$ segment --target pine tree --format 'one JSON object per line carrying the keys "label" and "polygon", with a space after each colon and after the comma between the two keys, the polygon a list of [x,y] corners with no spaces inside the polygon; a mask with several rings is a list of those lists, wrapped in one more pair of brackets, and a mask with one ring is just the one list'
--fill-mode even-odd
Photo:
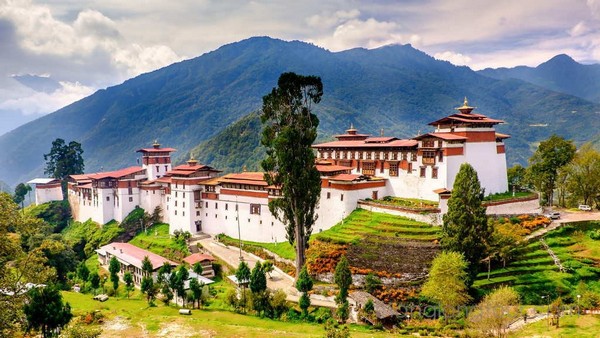
{"label": "pine tree", "polygon": [[315,156],[311,147],[317,136],[318,118],[312,111],[312,105],[320,102],[323,92],[323,86],[320,78],[315,76],[303,76],[292,73],[283,73],[279,78],[277,87],[269,94],[263,97],[263,103],[261,119],[264,126],[261,143],[267,150],[267,157],[261,164],[265,172],[265,179],[271,185],[280,187],[283,196],[269,201],[269,209],[276,218],[286,225],[286,236],[290,244],[296,247],[296,276],[300,275],[300,270],[305,262],[305,251],[308,247],[308,241],[317,217],[315,210],[319,200],[321,187],[320,175],[315,166]]}
{"label": "pine tree", "polygon": [[490,241],[493,229],[488,223],[486,213],[486,209],[482,204],[484,193],[480,185],[476,170],[470,165],[464,162],[461,166],[454,183],[452,194],[448,202],[448,211],[443,217],[443,222],[441,244],[444,250],[462,253],[469,264],[469,286],[476,275],[478,270],[481,259],[485,257],[486,251],[486,243]]}
{"label": "pine tree", "polygon": [[308,308],[310,305],[310,298],[307,293],[313,288],[313,282],[308,273],[306,266],[303,266],[299,275],[296,281],[296,287],[302,294],[299,300],[299,305],[302,310],[304,315],[306,316],[308,312]]}
{"label": "pine tree", "polygon": [[257,262],[251,273],[250,277],[249,286],[250,290],[254,293],[258,293],[266,290],[267,286],[266,276],[264,271],[263,271],[261,263]]}
{"label": "pine tree", "polygon": [[113,256],[110,260],[109,265],[110,279],[112,283],[115,294],[117,293],[119,278],[118,274],[120,270],[120,264],[115,256]]}
{"label": "pine tree", "polygon": [[45,287],[36,287],[30,290],[29,295],[30,299],[23,309],[26,316],[29,328],[40,329],[44,337],[54,336],[55,330],[68,324],[72,317],[71,308],[69,303],[64,304],[59,289],[55,286],[50,285]]}

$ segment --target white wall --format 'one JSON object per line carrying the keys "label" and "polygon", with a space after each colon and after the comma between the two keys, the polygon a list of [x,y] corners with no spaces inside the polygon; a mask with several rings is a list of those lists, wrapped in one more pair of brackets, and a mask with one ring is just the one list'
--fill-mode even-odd
{"label": "white wall", "polygon": [[37,205],[45,203],[52,201],[59,201],[63,199],[62,190],[60,186],[56,187],[52,187],[48,188],[43,185],[36,185],[35,190],[35,202]]}

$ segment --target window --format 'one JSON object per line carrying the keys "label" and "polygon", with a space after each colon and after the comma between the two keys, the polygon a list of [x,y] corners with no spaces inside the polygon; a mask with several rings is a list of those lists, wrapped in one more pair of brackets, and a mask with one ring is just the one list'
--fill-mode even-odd
{"label": "window", "polygon": [[182,205],[183,208],[185,208],[185,202],[183,202]]}
{"label": "window", "polygon": [[179,196],[178,195],[177,191],[175,191],[175,197]]}
{"label": "window", "polygon": [[395,152],[391,152],[390,155],[390,159],[393,160],[397,160],[398,156],[397,158],[397,153]]}
{"label": "window", "polygon": [[110,201],[110,197],[108,195],[106,198],[106,201]]}
{"label": "window", "polygon": [[225,206],[225,210],[228,210],[228,205],[226,202]]}
{"label": "window", "polygon": [[438,160],[439,162],[443,162],[443,153],[441,150],[438,155]]}
{"label": "window", "polygon": [[362,174],[365,175],[375,175],[375,163],[371,162],[364,162],[363,165]]}
{"label": "window", "polygon": [[423,143],[423,147],[430,148],[436,147],[435,146],[435,141],[432,139],[426,139],[428,140],[423,140],[422,145]]}
{"label": "window", "polygon": [[177,200],[175,200],[174,205],[176,207],[177,207],[177,203],[178,205]]}
{"label": "window", "polygon": [[182,214],[182,216],[185,216],[185,211],[183,211]]}
{"label": "window", "polygon": [[129,202],[133,202],[133,197],[129,197]]}
{"label": "window", "polygon": [[389,176],[398,176],[398,163],[390,163],[389,166]]}
{"label": "window", "polygon": [[250,214],[255,214],[260,215],[261,213],[261,205],[259,204],[250,204]]}
{"label": "window", "polygon": [[435,167],[433,168],[432,169],[432,178],[437,179],[438,177],[438,169],[439,168]]}
{"label": "window", "polygon": [[426,167],[420,167],[420,177],[424,177],[422,178],[426,177]]}
{"label": "window", "polygon": [[208,202],[205,202],[205,208],[208,208]]}
{"label": "window", "polygon": [[372,155],[373,154],[369,151],[370,152],[366,152],[365,155],[365,159],[370,160]]}
{"label": "window", "polygon": [[128,194],[131,195],[132,195],[132,189],[130,186],[128,189]]}
{"label": "window", "polygon": [[209,192],[215,192],[215,186],[206,186],[206,191]]}
{"label": "window", "polygon": [[174,215],[177,215],[177,210],[175,210],[174,213]]}
{"label": "window", "polygon": [[198,211],[196,211],[196,216],[200,216],[200,212]]}
{"label": "window", "polygon": [[423,164],[431,165],[435,164],[435,160],[436,154],[434,151],[424,151],[422,160]]}
{"label": "window", "polygon": [[235,210],[236,211],[238,211],[238,206],[236,203]]}
{"label": "window", "polygon": [[219,203],[215,202],[215,209],[218,209],[218,204]]}
{"label": "window", "polygon": [[340,196],[340,201],[343,201],[344,200],[344,196],[342,193]]}
{"label": "window", "polygon": [[166,165],[164,166],[165,172],[168,171],[168,166]]}
{"label": "window", "polygon": [[330,191],[329,193],[328,191],[326,196],[328,196],[325,198],[330,199],[331,195]]}
{"label": "window", "polygon": [[183,198],[187,197],[186,196],[185,192],[183,192]]}
{"label": "window", "polygon": [[411,161],[417,161],[417,153],[415,152],[411,152]]}

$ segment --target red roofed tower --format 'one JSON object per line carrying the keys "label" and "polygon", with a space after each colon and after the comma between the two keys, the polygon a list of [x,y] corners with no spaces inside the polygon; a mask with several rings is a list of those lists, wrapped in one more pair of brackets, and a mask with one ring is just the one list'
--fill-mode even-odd
{"label": "red roofed tower", "polygon": [[136,151],[142,153],[142,167],[147,170],[148,180],[154,180],[165,175],[169,171],[172,169],[170,153],[177,150],[173,148],[161,148],[159,143],[155,141],[152,148],[143,148]]}

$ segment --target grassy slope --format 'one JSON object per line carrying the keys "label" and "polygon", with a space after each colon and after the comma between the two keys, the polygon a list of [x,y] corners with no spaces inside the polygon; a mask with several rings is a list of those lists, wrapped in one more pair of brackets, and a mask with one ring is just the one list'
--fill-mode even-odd
{"label": "grassy slope", "polygon": [[568,297],[580,281],[586,282],[591,288],[600,291],[600,285],[597,281],[600,276],[600,270],[597,266],[600,262],[600,240],[594,240],[589,237],[589,233],[600,226],[599,222],[583,222],[572,225],[566,226],[550,232],[545,237],[546,242],[559,258],[567,272],[559,272],[552,259],[537,240],[519,249],[517,259],[509,264],[506,268],[492,270],[490,280],[487,279],[487,272],[480,273],[474,285],[486,289],[491,289],[503,284],[514,285],[520,292],[524,303],[537,303],[541,302],[540,295],[551,294],[553,298],[559,295]]}
{"label": "grassy slope", "polygon": [[179,260],[190,254],[185,243],[179,243],[172,239],[169,233],[169,224],[160,223],[155,225],[147,230],[146,233],[142,232],[136,235],[129,243],[136,246],[170,259]]}
{"label": "grassy slope", "polygon": [[[110,330],[110,324],[103,334],[111,336],[142,336],[146,330],[150,336],[164,336],[164,331],[180,329],[199,337],[209,336],[218,337],[323,337],[325,332],[322,325],[317,324],[285,322],[259,318],[251,315],[244,315],[212,308],[220,307],[223,303],[215,302],[206,309],[192,311],[192,316],[180,316],[177,309],[173,306],[166,306],[159,304],[155,307],[148,307],[146,301],[139,299],[139,294],[134,295],[138,298],[126,299],[111,298],[103,303],[92,300],[92,296],[70,292],[63,292],[63,298],[72,305],[74,314],[78,316],[96,310],[101,310],[109,323],[116,318],[128,325],[122,330]],[[352,337],[386,337],[386,333],[369,331],[365,326],[351,326]],[[170,331],[170,336],[179,336],[176,332]]]}
{"label": "grassy slope", "polygon": [[524,328],[510,334],[509,337],[550,337],[554,338],[565,337],[571,337],[586,338],[599,337],[600,327],[600,316],[585,315],[585,316],[567,315],[560,318],[560,327],[556,328],[552,326],[548,327],[547,322],[543,320],[528,325]]}

